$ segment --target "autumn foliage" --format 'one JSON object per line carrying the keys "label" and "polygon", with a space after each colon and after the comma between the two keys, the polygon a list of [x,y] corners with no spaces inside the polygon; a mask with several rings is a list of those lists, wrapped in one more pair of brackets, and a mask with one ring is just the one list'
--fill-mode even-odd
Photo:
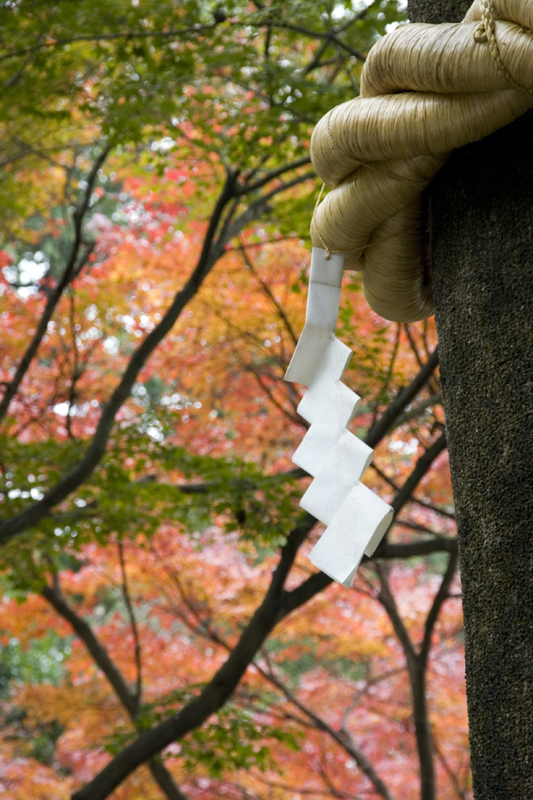
{"label": "autumn foliage", "polygon": [[[357,89],[358,57],[400,12],[393,3],[375,2],[358,15],[345,7],[342,25],[313,14],[304,25],[295,4],[276,26],[277,3],[267,19],[260,3],[214,11],[206,4],[164,2],[158,10],[112,0],[101,36],[122,25],[116,51],[105,38],[77,44],[72,37],[96,28],[79,7],[71,21],[54,9],[53,26],[26,65],[51,91],[32,108],[17,100],[27,128],[27,152],[20,154],[5,108],[2,124],[13,149],[7,155],[5,186],[22,186],[17,208],[5,214],[0,255],[0,382],[7,393],[36,336],[38,344],[3,413],[1,469],[2,611],[0,622],[0,793],[10,800],[70,798],[136,742],[211,696],[217,671],[249,640],[285,558],[288,572],[264,632],[242,663],[242,678],[215,710],[105,794],[118,800],[238,798],[371,797],[411,800],[434,772],[433,795],[440,800],[470,797],[461,618],[452,498],[447,465],[438,372],[432,368],[408,402],[401,399],[429,362],[437,344],[434,324],[390,325],[367,309],[356,273],[346,273],[338,335],[355,351],[345,379],[365,400],[351,430],[365,439],[391,414],[364,482],[396,507],[396,520],[377,558],[362,565],[352,591],[328,583],[305,557],[322,530],[297,507],[308,480],[290,459],[306,428],[296,409],[301,393],[282,379],[304,321],[309,255],[307,228],[317,191],[308,159],[309,136],[321,102],[338,102]],[[40,13],[24,2],[4,5],[22,50],[32,48]],[[59,68],[75,73],[88,64],[74,91],[57,77]],[[102,422],[131,372],[131,379],[104,434]],[[142,87],[160,87],[149,114],[142,104]],[[171,36],[165,12],[191,36]],[[137,29],[165,34],[154,40],[126,35]],[[79,481],[77,469],[101,446]],[[13,49],[10,69],[26,57]],[[332,24],[333,39],[316,36]],[[184,299],[173,322],[167,314]],[[98,2],[94,20],[105,19]]]}

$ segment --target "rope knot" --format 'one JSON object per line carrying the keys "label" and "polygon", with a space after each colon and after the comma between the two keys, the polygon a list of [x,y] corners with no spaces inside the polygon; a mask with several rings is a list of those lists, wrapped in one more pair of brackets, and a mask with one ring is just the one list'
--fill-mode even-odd
{"label": "rope knot", "polygon": [[509,88],[520,90],[526,89],[518,83],[509,72],[502,59],[496,36],[496,28],[495,23],[496,15],[494,7],[494,0],[480,0],[481,10],[481,20],[473,34],[473,38],[476,43],[488,43],[491,56],[495,67],[502,77]]}
{"label": "rope knot", "polygon": [[407,25],[382,38],[372,49],[361,74],[361,96],[328,111],[314,133],[311,154],[316,171],[331,191],[320,190],[311,224],[313,245],[324,249],[323,259],[338,253],[345,255],[345,268],[362,271],[362,291],[375,312],[388,319],[405,322],[424,319],[433,313],[431,289],[426,276],[423,236],[425,229],[421,195],[453,149],[484,138],[533,108],[533,24],[523,27],[532,20],[533,0],[475,0],[464,25],[429,26]]}
{"label": "rope knot", "polygon": [[478,26],[475,30],[473,34],[474,41],[477,43],[485,43],[488,41],[488,37],[487,30],[483,21]]}

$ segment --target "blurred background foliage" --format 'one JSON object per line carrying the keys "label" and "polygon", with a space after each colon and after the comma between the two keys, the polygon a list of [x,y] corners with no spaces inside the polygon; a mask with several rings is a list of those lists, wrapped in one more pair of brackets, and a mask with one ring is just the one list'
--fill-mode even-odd
{"label": "blurred background foliage", "polygon": [[[4,522],[35,508],[35,516],[0,552],[2,601],[0,624],[0,791],[11,800],[69,798],[140,731],[158,724],[201,692],[233,649],[267,589],[282,546],[302,518],[297,502],[309,480],[290,461],[306,427],[296,411],[301,392],[281,380],[304,321],[309,249],[308,227],[319,189],[309,162],[309,143],[314,124],[328,109],[357,95],[364,56],[377,39],[406,18],[405,7],[391,0],[339,2],[186,2],[175,0],[10,0],[0,3],[0,379],[3,388],[0,489]],[[309,797],[413,799],[419,790],[421,767],[413,716],[411,679],[383,591],[388,587],[411,641],[421,643],[450,550],[362,567],[353,591],[330,585],[282,622],[249,666],[230,703],[163,755],[180,797],[292,800]],[[346,380],[365,398],[351,429],[363,438],[425,363],[437,344],[433,321],[409,326],[389,324],[370,311],[361,296],[359,275],[348,273],[343,292],[338,334],[355,350]],[[431,634],[432,650],[426,673],[438,800],[470,797],[459,586],[455,584]],[[365,482],[390,502],[444,430],[438,375],[434,374],[378,446]],[[455,527],[446,453],[440,453],[405,500],[388,539],[394,544],[454,539]],[[198,285],[165,335],[150,350],[117,408],[114,425],[102,439],[101,420],[128,370],[194,274]],[[83,479],[47,509],[38,505],[65,475],[73,475],[94,441],[103,441],[103,452]],[[166,794],[145,766],[112,793],[117,800],[155,799]],[[322,529],[317,525],[300,549],[286,585],[291,590],[314,574],[306,555]],[[102,651],[120,674],[130,699],[125,701],[103,666]]]}

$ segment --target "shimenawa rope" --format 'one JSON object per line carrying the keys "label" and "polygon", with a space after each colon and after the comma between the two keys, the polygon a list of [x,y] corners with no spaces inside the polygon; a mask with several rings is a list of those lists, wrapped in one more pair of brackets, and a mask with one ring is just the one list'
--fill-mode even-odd
{"label": "shimenawa rope", "polygon": [[433,314],[433,303],[424,262],[422,235],[421,194],[455,148],[482,138],[513,121],[533,106],[533,0],[475,0],[462,23],[437,25],[404,24],[380,40],[371,50],[362,72],[360,96],[331,110],[316,126],[311,143],[311,156],[318,175],[331,190],[315,209],[311,226],[312,243],[330,253],[345,254],[345,268],[362,269],[364,294],[372,308],[387,319],[406,322],[423,319]]}

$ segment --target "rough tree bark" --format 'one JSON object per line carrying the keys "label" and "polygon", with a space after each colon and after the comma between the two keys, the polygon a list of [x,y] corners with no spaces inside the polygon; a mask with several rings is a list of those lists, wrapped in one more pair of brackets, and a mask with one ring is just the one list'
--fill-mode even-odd
{"label": "rough tree bark", "polygon": [[[533,553],[531,530],[533,523],[533,227],[533,113],[529,113],[513,124],[480,142],[456,151],[428,191],[428,244],[434,289],[445,416],[458,527],[465,627],[466,672],[474,794],[476,800],[523,800],[533,797]],[[470,3],[459,0],[409,0],[411,21],[438,22],[460,20]]]}

